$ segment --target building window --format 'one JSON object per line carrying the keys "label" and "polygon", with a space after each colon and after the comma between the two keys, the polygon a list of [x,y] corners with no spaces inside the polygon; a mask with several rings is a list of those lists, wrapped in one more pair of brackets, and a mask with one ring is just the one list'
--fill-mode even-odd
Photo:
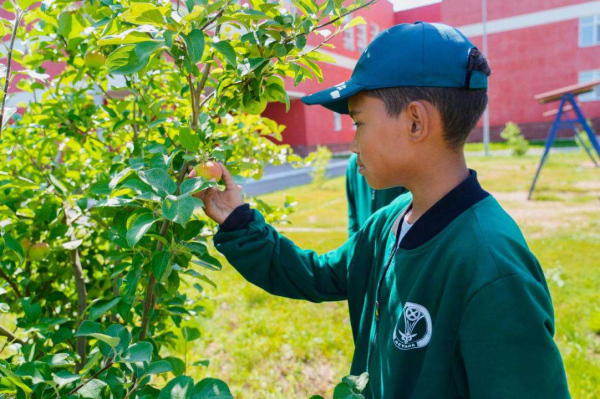
{"label": "building window", "polygon": [[[343,42],[344,48],[353,51],[355,50],[354,39],[354,27],[352,27],[344,31]],[[349,23],[351,19],[350,16],[346,16],[345,20],[344,18],[345,23]]]}
{"label": "building window", "polygon": [[367,47],[368,39],[367,25],[362,24],[364,25],[358,25],[357,28],[357,47],[358,51],[362,53]]}
{"label": "building window", "polygon": [[[583,71],[579,72],[579,83],[584,83],[600,79],[600,68],[595,70]],[[578,97],[579,101],[583,102],[594,101],[600,101],[600,85],[597,85],[593,91],[579,95]]]}
{"label": "building window", "polygon": [[337,132],[342,130],[342,118],[341,114],[337,113],[334,113],[334,131],[336,131]]}
{"label": "building window", "polygon": [[375,23],[371,23],[371,38],[374,39],[380,33],[380,29],[379,25]]}
{"label": "building window", "polygon": [[592,46],[600,44],[600,15],[596,15],[594,16],[584,17],[580,18],[579,23],[579,46],[582,47]]}

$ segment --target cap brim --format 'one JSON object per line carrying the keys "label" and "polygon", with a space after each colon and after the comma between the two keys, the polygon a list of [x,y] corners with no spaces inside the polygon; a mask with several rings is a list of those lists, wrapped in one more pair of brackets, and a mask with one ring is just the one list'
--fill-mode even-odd
{"label": "cap brim", "polygon": [[364,87],[348,81],[347,82],[341,83],[333,87],[318,92],[311,95],[302,97],[301,100],[304,104],[311,105],[321,105],[328,109],[341,114],[349,114],[348,103],[348,98],[364,90]]}

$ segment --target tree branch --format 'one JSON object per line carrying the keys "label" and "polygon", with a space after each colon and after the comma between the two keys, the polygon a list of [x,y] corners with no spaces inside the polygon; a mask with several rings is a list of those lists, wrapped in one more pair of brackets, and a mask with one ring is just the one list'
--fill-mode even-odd
{"label": "tree branch", "polygon": [[11,279],[11,277],[7,275],[5,271],[0,267],[0,277],[7,281],[7,282],[12,288],[14,290],[17,297],[21,299],[22,295],[18,287],[15,282]]}
{"label": "tree branch", "polygon": [[367,7],[377,2],[379,0],[371,0],[371,1],[349,11],[327,22],[320,25],[319,25],[312,30],[310,31],[312,32],[315,30],[320,29],[331,24],[332,24],[337,21],[344,18],[346,16],[355,12],[359,10]]}
{"label": "tree branch", "polygon": [[89,382],[94,379],[105,371],[107,370],[114,364],[112,358],[108,358],[107,364],[101,369],[93,375],[90,378],[83,382],[67,394],[68,396],[73,394],[75,393]]}
{"label": "tree branch", "polygon": [[8,338],[11,342],[15,342],[22,345],[25,345],[26,343],[17,337],[11,332],[7,329],[2,326],[0,326],[0,336],[3,336]]}
{"label": "tree branch", "polygon": [[9,79],[11,70],[12,56],[18,27],[20,24],[22,15],[17,8],[15,11],[15,18],[13,30],[11,40],[9,46],[7,58],[7,65],[5,78],[5,82],[3,91],[3,95],[0,107],[0,139],[1,137],[4,121],[4,113],[6,101],[8,94],[8,89],[10,81]]}

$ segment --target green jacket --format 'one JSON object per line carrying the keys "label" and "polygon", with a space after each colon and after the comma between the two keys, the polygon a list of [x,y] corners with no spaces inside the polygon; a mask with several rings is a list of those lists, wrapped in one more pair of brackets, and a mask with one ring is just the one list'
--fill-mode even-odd
{"label": "green jacket", "polygon": [[554,327],[553,307],[542,269],[527,245],[518,227],[496,200],[479,186],[475,171],[471,176],[438,202],[415,223],[396,248],[396,233],[404,214],[410,208],[411,194],[405,194],[374,214],[358,232],[339,248],[321,255],[298,247],[267,224],[260,213],[247,207],[246,220],[235,212],[230,218],[245,221],[233,229],[228,219],[215,237],[216,247],[248,281],[275,295],[317,302],[347,300],[355,347],[350,373],[354,375],[367,371],[369,375],[366,397],[375,399],[418,398],[570,398],[561,355],[553,341]]}
{"label": "green jacket", "polygon": [[346,171],[346,191],[348,206],[348,224],[349,236],[355,234],[371,215],[382,207],[386,206],[399,196],[409,191],[401,186],[383,190],[376,190],[371,188],[364,177],[358,172],[357,159],[357,155],[353,153],[349,159]]}

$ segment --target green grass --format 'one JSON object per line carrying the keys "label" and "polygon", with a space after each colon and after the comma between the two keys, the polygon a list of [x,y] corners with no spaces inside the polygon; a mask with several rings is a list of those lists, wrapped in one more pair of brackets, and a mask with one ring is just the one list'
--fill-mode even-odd
{"label": "green grass", "polygon": [[[556,321],[556,339],[566,365],[571,392],[574,398],[596,398],[600,381],[600,268],[597,259],[600,252],[599,214],[600,174],[583,153],[571,154],[552,154],[542,173],[533,202],[526,200],[527,191],[537,165],[538,155],[521,158],[499,157],[469,159],[471,167],[478,170],[483,187],[491,191],[522,227],[529,244],[544,268],[554,302]],[[203,340],[192,349],[188,357],[192,361],[209,358],[211,363],[208,369],[194,368],[193,377],[212,376],[224,379],[230,384],[236,398],[306,398],[316,393],[331,397],[333,385],[348,373],[353,351],[352,337],[345,302],[316,304],[273,297],[246,282],[230,267],[212,275],[219,287],[207,293],[215,302],[214,318],[203,325]],[[281,227],[282,232],[303,248],[310,248],[322,253],[338,246],[346,240],[346,205],[343,177],[329,180],[321,190],[309,185],[267,195],[261,199],[281,205],[287,195],[293,195],[298,202],[297,212],[290,217],[293,225]],[[293,230],[298,228],[312,228],[311,232]]]}

